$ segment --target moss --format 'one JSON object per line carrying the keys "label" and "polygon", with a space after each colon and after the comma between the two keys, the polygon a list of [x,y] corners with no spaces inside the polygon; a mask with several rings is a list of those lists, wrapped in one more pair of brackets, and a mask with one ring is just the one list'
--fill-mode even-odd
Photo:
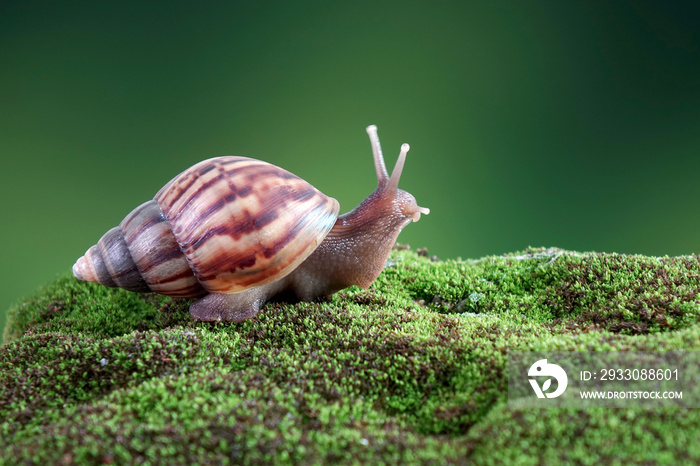
{"label": "moss", "polygon": [[694,410],[540,410],[507,408],[507,356],[509,350],[612,350],[699,349],[700,345],[700,262],[697,257],[657,258],[611,254],[584,254],[552,249],[531,250],[473,261],[437,261],[407,250],[393,251],[388,267],[369,290],[350,288],[320,303],[268,304],[257,318],[239,324],[194,322],[187,313],[187,301],[109,289],[64,277],[11,310],[0,356],[0,447],[5,461],[37,463],[267,463],[271,462],[410,463],[495,463],[614,462],[671,463],[700,461],[700,415]]}

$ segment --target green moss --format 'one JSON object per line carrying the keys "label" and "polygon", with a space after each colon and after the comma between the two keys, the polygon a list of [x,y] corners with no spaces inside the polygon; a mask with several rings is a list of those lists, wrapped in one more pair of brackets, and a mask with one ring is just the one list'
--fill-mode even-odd
{"label": "green moss", "polygon": [[62,278],[11,310],[0,355],[0,450],[4,460],[40,463],[250,463],[267,462],[458,463],[469,461],[494,465],[505,460],[524,463],[579,462],[583,464],[635,460],[652,463],[700,462],[700,415],[694,410],[547,410],[507,408],[507,355],[509,350],[611,350],[698,349],[700,345],[700,262],[697,257],[657,258],[611,254],[582,254],[553,249],[532,250],[474,261],[433,261],[409,251],[393,251],[389,266],[369,290],[348,289],[323,302],[267,305],[257,318],[239,324],[194,322],[188,317],[186,301],[125,292]]}

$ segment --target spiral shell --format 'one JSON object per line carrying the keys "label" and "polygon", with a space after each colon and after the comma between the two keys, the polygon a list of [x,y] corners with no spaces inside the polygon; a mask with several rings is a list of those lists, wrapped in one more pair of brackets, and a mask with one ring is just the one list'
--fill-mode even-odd
{"label": "spiral shell", "polygon": [[300,178],[274,165],[245,157],[225,156],[202,161],[181,173],[162,188],[152,201],[146,202],[129,213],[118,226],[110,230],[76,262],[72,271],[77,278],[139,292],[153,292],[176,297],[198,297],[210,293],[233,293],[276,280],[288,274],[313,252],[332,228],[337,218],[339,206],[336,200],[328,197]]}

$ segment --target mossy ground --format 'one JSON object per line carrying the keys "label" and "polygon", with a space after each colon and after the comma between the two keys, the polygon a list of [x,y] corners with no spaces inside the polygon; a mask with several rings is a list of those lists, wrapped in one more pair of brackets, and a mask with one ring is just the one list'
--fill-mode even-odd
{"label": "mossy ground", "polygon": [[80,463],[195,464],[295,462],[306,463],[399,463],[554,464],[562,462],[588,464],[637,462],[647,464],[700,462],[700,411],[691,409],[514,409],[507,407],[507,357],[509,350],[700,350],[700,261],[696,256],[658,258],[609,254],[582,254],[553,249],[532,249],[524,252],[472,261],[434,261],[410,251],[393,251],[389,266],[368,290],[350,288],[323,302],[267,305],[257,318],[239,324],[194,322],[187,313],[188,301],[126,292],[80,282],[66,275],[11,311],[0,356],[0,450],[4,463],[63,464]]}

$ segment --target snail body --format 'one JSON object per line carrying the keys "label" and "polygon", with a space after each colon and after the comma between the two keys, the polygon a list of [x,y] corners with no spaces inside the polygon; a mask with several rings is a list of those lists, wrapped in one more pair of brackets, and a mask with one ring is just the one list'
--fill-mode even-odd
{"label": "snail body", "polygon": [[263,304],[273,298],[309,301],[353,285],[367,288],[379,274],[400,231],[429,210],[418,206],[412,195],[397,188],[408,147],[404,144],[391,177],[387,174],[375,126],[366,129],[371,140],[378,180],[378,188],[351,211],[338,217],[338,202],[322,193],[307,182],[283,169],[268,163],[244,157],[222,156],[199,162],[171,180],[150,200],[130,212],[118,226],[110,230],[74,264],[73,273],[79,279],[136,292],[154,292],[180,298],[197,298],[190,307],[192,317],[207,321],[221,320],[239,322],[256,315]]}

